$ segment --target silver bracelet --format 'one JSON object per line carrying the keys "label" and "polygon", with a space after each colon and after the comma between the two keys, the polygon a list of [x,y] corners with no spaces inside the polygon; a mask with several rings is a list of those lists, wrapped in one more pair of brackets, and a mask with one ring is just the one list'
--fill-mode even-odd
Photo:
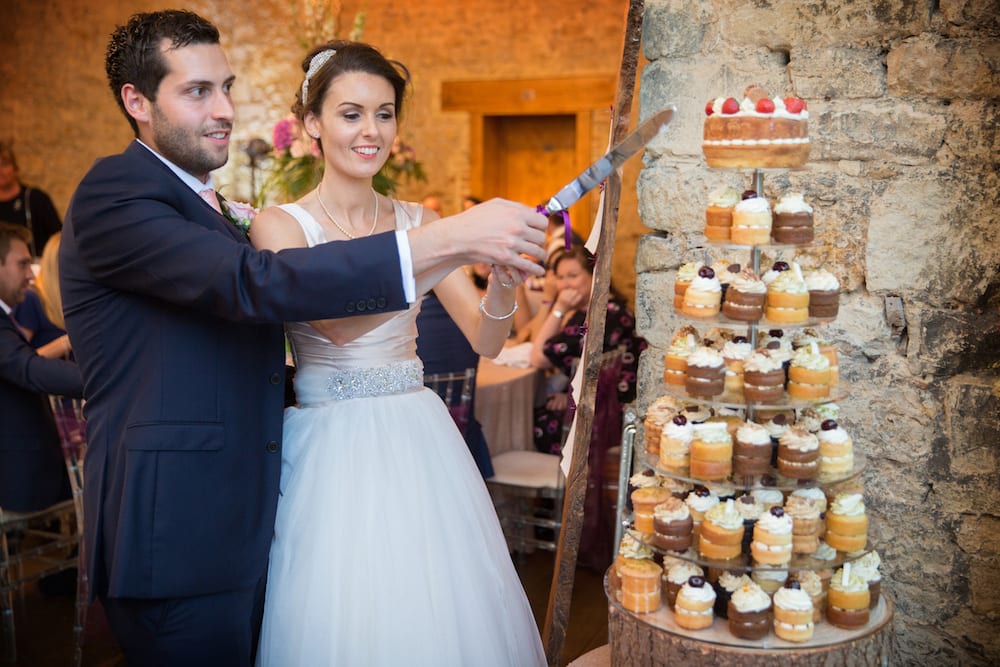
{"label": "silver bracelet", "polygon": [[501,316],[496,316],[488,312],[485,308],[486,296],[484,295],[480,301],[479,308],[480,313],[487,318],[496,321],[501,321],[509,319],[515,314],[518,309],[518,305],[516,301],[513,304],[513,308],[508,314]]}

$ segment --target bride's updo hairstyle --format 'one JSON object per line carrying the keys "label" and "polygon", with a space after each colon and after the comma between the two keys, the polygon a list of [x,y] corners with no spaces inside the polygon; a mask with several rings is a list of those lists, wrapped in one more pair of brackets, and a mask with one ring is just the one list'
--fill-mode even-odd
{"label": "bride's updo hairstyle", "polygon": [[411,79],[409,70],[400,62],[387,59],[374,47],[366,43],[343,40],[334,40],[313,48],[301,63],[305,76],[291,110],[301,123],[310,111],[317,117],[321,115],[323,101],[332,81],[342,74],[353,72],[360,72],[382,77],[392,85],[395,93],[395,112],[398,120],[401,116],[403,100]]}

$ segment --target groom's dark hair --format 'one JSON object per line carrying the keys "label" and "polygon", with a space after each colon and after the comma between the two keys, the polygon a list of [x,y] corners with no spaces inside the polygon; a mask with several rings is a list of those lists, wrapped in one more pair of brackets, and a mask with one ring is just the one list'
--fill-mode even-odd
{"label": "groom's dark hair", "polygon": [[148,13],[139,13],[132,16],[126,25],[117,27],[111,35],[106,52],[105,66],[108,82],[119,107],[125,115],[134,132],[138,137],[138,123],[127,112],[121,96],[121,88],[130,82],[143,96],[155,103],[159,85],[168,72],[161,48],[163,40],[170,40],[170,48],[175,49],[194,44],[219,44],[219,31],[212,23],[192,12],[184,10],[165,10]]}

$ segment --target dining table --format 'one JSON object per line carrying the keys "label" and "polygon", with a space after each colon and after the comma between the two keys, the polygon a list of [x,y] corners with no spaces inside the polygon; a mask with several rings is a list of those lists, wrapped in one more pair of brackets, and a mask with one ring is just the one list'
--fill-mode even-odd
{"label": "dining table", "polygon": [[533,416],[535,399],[544,381],[542,372],[538,369],[504,365],[482,357],[478,365],[476,384],[475,417],[481,425],[491,457],[512,450],[533,450]]}

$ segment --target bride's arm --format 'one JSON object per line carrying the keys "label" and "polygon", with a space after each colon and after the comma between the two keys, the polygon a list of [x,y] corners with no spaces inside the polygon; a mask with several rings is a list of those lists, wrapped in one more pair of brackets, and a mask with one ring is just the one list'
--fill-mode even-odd
{"label": "bride's arm", "polygon": [[515,303],[515,287],[504,288],[492,273],[489,278],[483,309],[486,313],[480,312],[480,293],[463,269],[457,269],[440,281],[434,289],[435,294],[478,354],[491,358],[496,357],[502,349],[511,329],[513,317],[504,317],[511,313]]}

